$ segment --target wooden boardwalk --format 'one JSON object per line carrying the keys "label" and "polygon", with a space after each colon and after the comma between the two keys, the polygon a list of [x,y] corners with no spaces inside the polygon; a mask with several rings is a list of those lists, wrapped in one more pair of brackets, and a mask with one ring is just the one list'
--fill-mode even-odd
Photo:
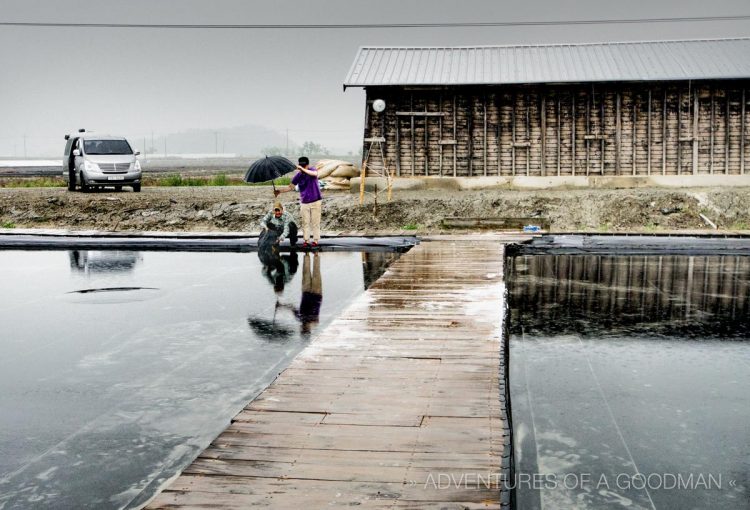
{"label": "wooden boardwalk", "polygon": [[406,254],[317,337],[268,388],[235,417],[232,423],[207,449],[149,504],[148,508],[247,508],[252,506],[314,509],[332,506],[355,506],[359,508],[504,508],[507,494],[500,491],[500,476],[508,465],[509,435],[504,406],[504,356],[502,339],[503,279],[503,244],[498,241],[444,241],[422,243]]}

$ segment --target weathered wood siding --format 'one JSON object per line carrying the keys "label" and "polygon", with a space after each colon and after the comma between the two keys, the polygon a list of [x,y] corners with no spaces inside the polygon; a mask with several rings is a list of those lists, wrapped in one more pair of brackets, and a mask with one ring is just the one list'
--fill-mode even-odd
{"label": "weathered wood siding", "polygon": [[[745,174],[750,159],[747,100],[750,80],[739,81],[624,84],[600,84],[434,88],[381,87],[367,89],[367,109],[364,138],[384,137],[386,160],[393,174],[403,176],[503,176],[640,175]],[[368,107],[377,97],[387,102],[386,112],[376,113]],[[371,165],[382,165],[379,155],[372,154]]]}

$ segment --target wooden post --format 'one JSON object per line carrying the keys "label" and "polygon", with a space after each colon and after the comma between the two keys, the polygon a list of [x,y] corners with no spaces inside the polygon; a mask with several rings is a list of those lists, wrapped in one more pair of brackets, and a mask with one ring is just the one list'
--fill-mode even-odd
{"label": "wooden post", "polygon": [[[410,125],[411,157],[411,175],[415,177],[415,122],[414,115],[410,115]],[[413,103],[413,92],[410,96],[410,112],[414,112]]]}
{"label": "wooden post", "polygon": [[[371,104],[370,101],[366,101],[365,110],[365,129],[364,138],[372,136],[370,125],[370,113],[371,109],[369,105]],[[364,141],[363,143],[363,158],[364,156]]]}
{"label": "wooden post", "polygon": [[693,115],[692,138],[693,136],[692,145],[692,169],[693,175],[697,175],[698,173],[699,140],[698,136],[699,130],[699,96],[698,91],[696,88],[693,93]]}
{"label": "wooden post", "polygon": [[557,176],[561,176],[561,110],[561,101],[560,96],[558,91],[556,98],[556,119],[557,141]]}
{"label": "wooden post", "polygon": [[667,131],[667,89],[665,85],[663,97],[662,112],[662,175],[666,175],[666,161]]}
{"label": "wooden post", "polygon": [[526,136],[525,142],[527,143],[526,150],[526,176],[530,175],[531,144],[530,123],[530,98],[528,93],[525,94],[526,118],[526,122],[525,126]]}
{"label": "wooden post", "polygon": [[678,90],[677,103],[677,170],[677,174],[681,176],[681,171],[682,167],[681,165],[682,159],[681,155],[682,151],[682,144],[681,140],[682,136],[682,95],[681,90]]}
{"label": "wooden post", "polygon": [[725,135],[724,139],[725,147],[725,159],[724,172],[727,176],[730,172],[729,166],[730,146],[730,89],[727,87],[725,90],[725,99],[726,103],[725,120]]}
{"label": "wooden post", "polygon": [[416,141],[415,139],[416,135],[415,128],[415,119],[413,115],[410,118],[410,126],[411,134],[410,138],[411,140],[411,175],[414,176],[416,168],[415,169],[416,164],[415,157],[415,145]]}
{"label": "wooden post", "polygon": [[[429,176],[429,140],[428,136],[429,130],[429,116],[425,115],[424,120],[424,127],[425,131],[424,140],[424,172],[425,176]],[[425,114],[428,110],[428,100],[429,99],[425,98]]]}
{"label": "wooden post", "polygon": [[636,163],[637,146],[636,141],[637,131],[636,133],[637,118],[637,114],[639,106],[639,96],[635,89],[632,93],[632,107],[633,111],[632,120],[631,143],[632,141],[631,158],[631,174],[635,176],[637,172]]}
{"label": "wooden post", "polygon": [[[438,136],[439,152],[439,176],[442,177],[443,175],[443,144],[439,142],[443,141],[443,119],[442,115],[438,117],[439,138]],[[442,93],[439,97],[439,112],[443,114],[443,104]]]}
{"label": "wooden post", "polygon": [[495,101],[498,121],[497,126],[497,174],[499,177],[502,173],[502,93],[496,93],[495,97],[496,99]]}
{"label": "wooden post", "polygon": [[647,175],[651,174],[652,132],[652,91],[649,86],[647,101]]}
{"label": "wooden post", "polygon": [[571,142],[572,164],[572,175],[575,176],[576,168],[576,92],[574,89],[571,93],[571,117],[572,121],[571,132]]}
{"label": "wooden post", "polygon": [[546,107],[546,99],[542,91],[540,101],[540,106],[541,110],[540,113],[541,135],[541,153],[540,170],[542,176],[546,176]]}
{"label": "wooden post", "polygon": [[709,132],[710,134],[710,148],[709,169],[709,173],[713,175],[714,165],[713,157],[714,155],[714,135],[715,113],[715,107],[714,88],[711,84],[710,101],[710,128]]}
{"label": "wooden post", "polygon": [[[365,158],[363,162],[361,170],[360,183],[360,192],[359,203],[361,206],[364,202],[365,188],[365,182],[367,162],[368,155],[365,155]],[[370,149],[367,149],[368,154]]]}
{"label": "wooden post", "polygon": [[483,96],[483,170],[484,176],[487,176],[487,120],[487,102],[486,93]]}
{"label": "wooden post", "polygon": [[745,171],[745,147],[746,125],[746,90],[743,86],[741,101],[742,101],[741,108],[741,146],[740,169],[740,173],[744,175]]}
{"label": "wooden post", "polygon": [[395,116],[395,134],[396,156],[396,165],[397,175],[401,177],[401,155],[400,132],[400,117]]}
{"label": "wooden post", "polygon": [[467,114],[467,123],[468,145],[468,174],[470,177],[473,176],[473,151],[474,147],[473,138],[473,121],[474,107],[473,102],[475,98],[471,97],[469,106]]}
{"label": "wooden post", "polygon": [[600,123],[599,127],[600,143],[600,156],[601,160],[600,169],[600,174],[603,176],[605,173],[605,112],[606,94],[606,90],[600,94]]}
{"label": "wooden post", "polygon": [[453,142],[454,140],[453,149],[453,177],[457,177],[457,142],[456,144],[457,136],[457,112],[456,110],[457,106],[457,102],[455,92],[453,98],[453,113],[452,111],[453,119]]}
{"label": "wooden post", "polygon": [[515,176],[516,172],[516,130],[516,113],[517,97],[517,93],[514,91],[512,98],[511,120],[512,136],[511,153],[511,157],[512,175]]}
{"label": "wooden post", "polygon": [[587,136],[591,134],[591,110],[593,106],[593,99],[594,89],[592,84],[591,94],[588,94],[586,106],[586,121],[585,125],[586,129],[585,137],[586,147],[586,176],[589,176],[590,172],[590,140]]}
{"label": "wooden post", "polygon": [[615,125],[616,130],[615,137],[615,147],[616,151],[615,164],[616,175],[621,175],[621,147],[622,143],[621,136],[622,127],[621,122],[621,98],[620,91],[616,89],[615,96],[615,116],[616,114]]}

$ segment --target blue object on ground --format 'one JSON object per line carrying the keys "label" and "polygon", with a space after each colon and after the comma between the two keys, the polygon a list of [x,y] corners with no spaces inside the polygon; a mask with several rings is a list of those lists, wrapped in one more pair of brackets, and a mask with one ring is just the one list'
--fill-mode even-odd
{"label": "blue object on ground", "polygon": [[527,225],[523,227],[523,232],[539,232],[541,231],[541,227],[536,225]]}

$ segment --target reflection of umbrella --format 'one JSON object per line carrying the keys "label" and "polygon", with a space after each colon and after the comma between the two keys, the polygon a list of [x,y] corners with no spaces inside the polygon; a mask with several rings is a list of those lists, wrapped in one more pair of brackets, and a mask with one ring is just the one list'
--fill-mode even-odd
{"label": "reflection of umbrella", "polygon": [[267,156],[263,159],[260,159],[252,163],[245,175],[244,180],[250,183],[258,183],[271,181],[275,191],[275,186],[273,180],[297,168],[292,162],[285,158],[280,156]]}
{"label": "reflection of umbrella", "polygon": [[295,334],[295,331],[288,327],[270,320],[252,317],[248,317],[247,321],[248,324],[255,334],[268,340],[286,340]]}

